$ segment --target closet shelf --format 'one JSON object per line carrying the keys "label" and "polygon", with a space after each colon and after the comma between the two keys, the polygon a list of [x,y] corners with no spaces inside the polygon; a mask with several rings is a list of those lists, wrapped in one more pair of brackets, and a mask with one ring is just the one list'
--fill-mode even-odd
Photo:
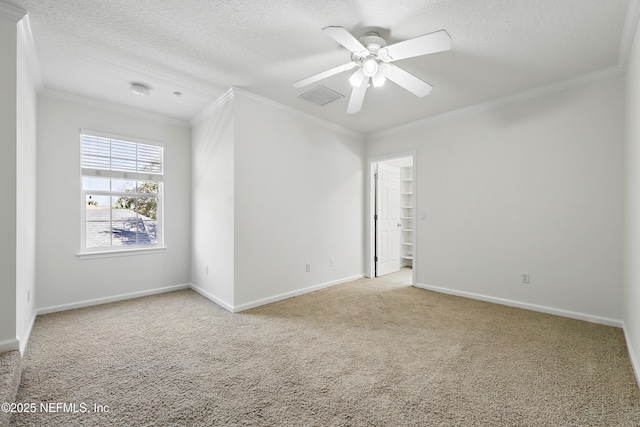
{"label": "closet shelf", "polygon": [[400,211],[401,225],[400,230],[401,256],[401,265],[412,267],[414,258],[414,245],[413,243],[415,230],[414,227],[414,205],[415,201],[414,174],[414,170],[412,165],[408,166],[402,166],[400,169],[400,203],[401,207]]}

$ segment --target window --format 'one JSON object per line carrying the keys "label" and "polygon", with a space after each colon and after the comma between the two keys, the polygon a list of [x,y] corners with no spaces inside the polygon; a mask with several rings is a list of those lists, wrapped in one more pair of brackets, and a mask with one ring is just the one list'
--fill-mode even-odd
{"label": "window", "polygon": [[81,135],[82,198],[82,252],[118,251],[136,249],[163,247],[162,229],[163,148],[160,144],[136,142],[96,132],[82,130]]}

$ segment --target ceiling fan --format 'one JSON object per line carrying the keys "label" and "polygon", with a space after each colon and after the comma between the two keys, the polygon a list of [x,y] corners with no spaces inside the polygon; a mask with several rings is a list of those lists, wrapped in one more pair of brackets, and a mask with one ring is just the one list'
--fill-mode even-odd
{"label": "ceiling fan", "polygon": [[396,66],[391,62],[404,59],[449,50],[451,46],[451,38],[445,30],[441,30],[387,46],[386,42],[377,32],[369,32],[362,34],[358,40],[343,27],[329,26],[321,30],[351,52],[351,61],[347,63],[298,81],[292,85],[297,89],[345,71],[357,68],[356,72],[348,79],[353,87],[347,110],[349,114],[357,113],[361,110],[365,94],[370,81],[374,87],[380,87],[388,79],[419,97],[425,96],[431,91],[432,86],[415,76]]}

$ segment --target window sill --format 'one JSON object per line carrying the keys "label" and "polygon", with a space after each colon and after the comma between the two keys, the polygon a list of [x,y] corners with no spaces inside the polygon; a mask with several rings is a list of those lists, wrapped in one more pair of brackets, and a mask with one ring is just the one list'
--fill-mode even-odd
{"label": "window sill", "polygon": [[119,257],[137,255],[146,255],[150,254],[161,253],[165,251],[167,247],[153,247],[151,248],[137,248],[133,249],[113,250],[104,251],[84,252],[77,253],[77,257],[82,260],[83,259],[105,258],[112,257]]}

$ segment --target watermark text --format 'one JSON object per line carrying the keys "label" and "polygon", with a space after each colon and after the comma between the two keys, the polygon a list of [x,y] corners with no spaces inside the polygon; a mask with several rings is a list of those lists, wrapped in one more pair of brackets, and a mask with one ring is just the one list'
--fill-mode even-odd
{"label": "watermark text", "polygon": [[10,403],[6,402],[0,404],[0,412],[13,414],[18,413],[62,413],[75,414],[98,413],[108,413],[110,410],[110,406],[96,403],[76,402],[20,402]]}

